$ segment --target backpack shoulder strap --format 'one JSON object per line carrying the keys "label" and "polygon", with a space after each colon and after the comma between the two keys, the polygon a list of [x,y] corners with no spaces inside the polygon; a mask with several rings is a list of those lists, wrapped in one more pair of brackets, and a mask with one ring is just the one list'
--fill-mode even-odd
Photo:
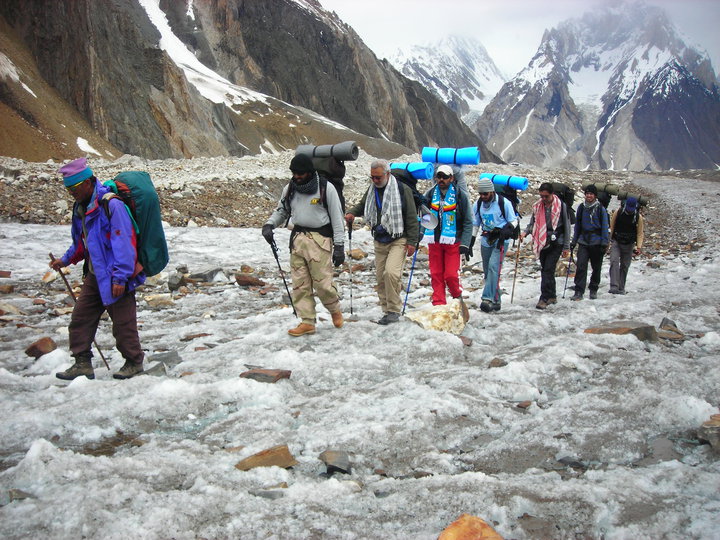
{"label": "backpack shoulder strap", "polygon": [[505,199],[503,195],[498,193],[496,193],[498,200],[498,205],[500,209],[502,217],[507,221],[504,205]]}
{"label": "backpack shoulder strap", "polygon": [[111,199],[117,199],[121,201],[133,225],[135,233],[139,235],[140,231],[139,227],[136,220],[132,214],[131,210],[122,198],[121,196],[113,192],[107,192],[100,200],[100,205],[104,208],[106,215],[109,221],[110,217],[109,204]]}
{"label": "backpack shoulder strap", "polygon": [[322,206],[327,210],[328,209],[327,200],[327,179],[323,176],[319,174],[319,184],[320,198]]}

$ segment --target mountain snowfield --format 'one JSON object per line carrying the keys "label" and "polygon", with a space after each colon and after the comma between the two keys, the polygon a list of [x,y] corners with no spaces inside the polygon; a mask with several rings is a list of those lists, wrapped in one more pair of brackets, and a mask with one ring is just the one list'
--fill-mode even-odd
{"label": "mountain snowfield", "polygon": [[[371,254],[351,278],[346,268],[337,279],[347,317],[352,310],[359,320],[336,330],[321,306],[317,335],[293,339],[285,332],[298,322],[282,299],[284,289],[276,261],[257,228],[167,227],[171,259],[167,273],[184,264],[193,272],[215,267],[225,269],[210,283],[193,287],[187,294],[174,293],[171,306],[152,308],[147,297],[167,292],[166,272],[138,295],[141,340],[148,354],[146,367],[160,369],[164,357],[167,374],[116,381],[96,357],[96,380],[59,381],[53,374],[71,364],[67,343],[66,291],[60,280],[44,284],[49,251],[60,254],[69,243],[69,226],[0,223],[0,260],[15,291],[0,296],[0,446],[0,535],[4,538],[209,538],[407,538],[432,540],[463,512],[485,518],[504,538],[716,538],[720,525],[720,453],[697,439],[697,428],[720,410],[720,297],[717,240],[689,249],[634,260],[625,297],[607,294],[607,262],[599,299],[570,302],[569,296],[542,313],[534,309],[540,287],[537,266],[523,258],[512,301],[513,261],[503,266],[504,309],[490,316],[479,311],[482,276],[469,270],[461,277],[472,316],[463,334],[473,342],[465,347],[458,337],[405,322],[378,327],[371,237],[365,228],[354,232],[351,245]],[[672,215],[691,237],[720,227],[719,184],[707,181],[635,177],[632,182],[653,193],[647,216]],[[684,343],[643,342],[631,335],[586,335],[584,329],[624,319],[658,326],[667,316],[687,335]],[[233,466],[250,455],[284,443],[299,463],[291,469],[261,468],[243,472]],[[429,301],[427,260],[418,258],[408,299],[411,311]],[[242,265],[248,265],[274,288],[265,294],[237,286],[231,274]],[[238,377],[253,366],[292,370],[291,378],[272,385]],[[328,475],[319,455],[327,449],[349,452],[352,473]],[[96,336],[114,371],[122,364],[105,320]],[[60,348],[35,360],[24,354],[25,347],[45,335],[53,338]],[[288,270],[287,230],[277,230],[281,266]],[[76,266],[69,277],[75,283],[81,274]]]}
{"label": "mountain snowfield", "polygon": [[506,81],[507,77],[499,70],[481,43],[473,38],[450,35],[444,37],[435,43],[399,49],[389,60],[403,75],[419,82],[443,99],[448,106],[459,114],[468,125],[472,125],[477,118]]}

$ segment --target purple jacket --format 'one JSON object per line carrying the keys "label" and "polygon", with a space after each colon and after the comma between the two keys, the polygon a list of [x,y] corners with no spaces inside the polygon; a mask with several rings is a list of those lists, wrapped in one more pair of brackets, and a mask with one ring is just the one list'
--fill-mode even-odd
{"label": "purple jacket", "polygon": [[77,204],[74,208],[71,229],[72,245],[61,258],[65,265],[75,264],[87,258],[89,253],[103,304],[108,306],[120,299],[112,296],[112,284],[121,284],[126,286],[126,292],[134,291],[136,287],[144,282],[146,277],[137,261],[136,236],[133,224],[123,202],[117,198],[112,198],[108,202],[109,219],[105,209],[98,203],[104,195],[112,191],[96,180],[95,190],[86,211],[85,221],[87,232],[87,251],[82,238],[82,221],[77,212]]}

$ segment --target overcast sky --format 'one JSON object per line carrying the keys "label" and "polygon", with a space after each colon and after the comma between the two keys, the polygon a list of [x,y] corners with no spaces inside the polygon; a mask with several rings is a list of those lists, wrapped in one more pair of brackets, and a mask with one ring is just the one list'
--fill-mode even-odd
{"label": "overcast sky", "polygon": [[[500,68],[509,78],[525,67],[539,46],[544,30],[554,27],[563,20],[581,15],[586,10],[604,2],[600,0],[407,0],[319,0],[324,8],[336,12],[343,21],[352,26],[370,48],[380,57],[388,56],[404,43],[419,44],[436,41],[444,34],[452,33],[477,37]],[[689,44],[705,49],[710,55],[716,74],[720,65],[720,0],[650,0],[646,3],[663,7],[679,31],[691,40]]]}

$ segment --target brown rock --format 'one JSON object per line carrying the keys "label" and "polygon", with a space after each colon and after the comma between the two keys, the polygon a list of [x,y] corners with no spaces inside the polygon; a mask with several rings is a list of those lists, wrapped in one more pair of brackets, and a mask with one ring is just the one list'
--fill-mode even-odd
{"label": "brown rock", "polygon": [[493,368],[502,367],[507,365],[507,362],[499,358],[493,358],[490,363],[488,367]]}
{"label": "brown rock", "polygon": [[462,336],[458,336],[464,346],[469,347],[472,345],[473,341],[471,338],[464,336],[460,335]]}
{"label": "brown rock", "polygon": [[274,383],[282,379],[289,379],[291,375],[291,371],[287,370],[269,369],[255,368],[240,374],[240,377],[252,379],[261,382],[270,383]]}
{"label": "brown rock", "polygon": [[349,455],[345,451],[325,450],[320,454],[319,459],[325,463],[327,467],[327,473],[331,474],[335,472],[340,472],[346,474],[351,474],[351,468]]}
{"label": "brown rock", "polygon": [[276,466],[284,468],[292,467],[298,463],[290,452],[287,445],[278,445],[262,451],[240,461],[235,466],[238,470],[245,471],[259,467],[267,467]]}
{"label": "brown rock", "polygon": [[211,336],[213,334],[205,333],[198,333],[196,334],[191,334],[179,339],[183,342],[190,341],[191,341],[198,338],[203,337]]}
{"label": "brown rock", "polygon": [[658,341],[658,334],[656,329],[652,326],[641,322],[631,321],[616,321],[603,326],[587,328],[584,332],[591,334],[604,334],[609,333],[619,335],[632,334],[640,340],[654,342]]}
{"label": "brown rock", "polygon": [[11,271],[1,270],[0,271],[0,278],[10,278],[11,276]]}
{"label": "brown rock", "polygon": [[521,402],[516,405],[518,408],[525,409],[529,408],[532,404],[532,401],[528,400],[526,400]]}
{"label": "brown rock", "polygon": [[353,273],[357,272],[361,272],[366,270],[366,265],[364,264],[359,263],[351,266],[352,270]]}
{"label": "brown rock", "polygon": [[254,268],[248,265],[244,264],[242,264],[240,269],[241,273],[248,274],[253,274],[254,272]]}
{"label": "brown rock", "polygon": [[486,522],[480,518],[467,514],[462,514],[459,518],[444,529],[437,540],[503,540],[503,538]]}
{"label": "brown rock", "polygon": [[44,299],[40,298],[35,298],[32,303],[34,304],[32,305],[44,305],[48,302]]}
{"label": "brown rock", "polygon": [[266,283],[253,275],[249,274],[241,273],[236,273],[235,276],[236,283],[240,286],[247,287],[254,286],[258,286],[262,287],[266,285]]}
{"label": "brown rock", "polygon": [[347,252],[349,257],[353,259],[354,260],[359,260],[363,259],[367,257],[367,253],[366,253],[362,250],[358,248],[351,250]]}
{"label": "brown rock", "polygon": [[0,285],[0,293],[3,294],[10,294],[15,291],[14,290],[14,285],[8,284],[4,284]]}
{"label": "brown rock", "polygon": [[30,345],[25,351],[25,354],[36,359],[58,348],[56,344],[50,337],[44,337]]}

